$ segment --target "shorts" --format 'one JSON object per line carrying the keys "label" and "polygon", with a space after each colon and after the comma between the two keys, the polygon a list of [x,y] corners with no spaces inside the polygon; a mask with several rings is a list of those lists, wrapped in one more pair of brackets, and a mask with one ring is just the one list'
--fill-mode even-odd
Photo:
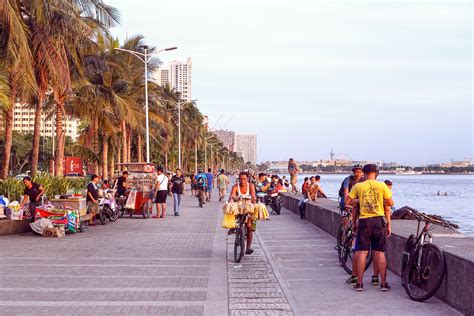
{"label": "shorts", "polygon": [[355,251],[368,251],[371,246],[372,251],[385,252],[387,235],[386,234],[386,227],[383,215],[375,217],[359,219],[356,238]]}
{"label": "shorts", "polygon": [[207,187],[206,190],[206,192],[211,193],[212,193],[212,189],[214,188],[210,187]]}
{"label": "shorts", "polygon": [[87,209],[92,216],[93,216],[99,213],[99,208],[98,204],[91,202],[93,201],[89,201],[85,204],[87,205]]}
{"label": "shorts", "polygon": [[296,174],[292,174],[290,177],[290,183],[292,184],[296,184],[297,182],[297,176]]}
{"label": "shorts", "polygon": [[168,191],[166,190],[158,190],[157,193],[155,202],[161,204],[166,203],[167,195],[168,195]]}
{"label": "shorts", "polygon": [[257,220],[255,219],[249,219],[250,223],[248,227],[250,227],[251,231],[254,232],[256,231]]}

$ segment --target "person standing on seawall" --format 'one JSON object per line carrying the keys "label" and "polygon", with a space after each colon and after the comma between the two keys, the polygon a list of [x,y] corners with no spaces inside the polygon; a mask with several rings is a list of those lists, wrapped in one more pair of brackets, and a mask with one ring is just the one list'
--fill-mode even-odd
{"label": "person standing on seawall", "polygon": [[298,166],[292,157],[291,159],[290,157],[288,164],[288,171],[290,175],[291,193],[292,193],[296,194],[298,191],[297,184]]}
{"label": "person standing on seawall", "polygon": [[387,291],[391,289],[386,280],[387,264],[385,254],[386,240],[391,234],[390,208],[394,203],[392,199],[392,194],[385,183],[377,181],[378,169],[376,165],[372,164],[367,164],[362,169],[365,181],[358,183],[353,187],[345,201],[346,206],[350,206],[357,199],[359,206],[359,212],[352,212],[353,230],[357,234],[356,237],[354,264],[356,278],[355,291],[363,291],[363,277],[369,248],[372,247],[374,262],[377,266],[381,277],[381,291]]}

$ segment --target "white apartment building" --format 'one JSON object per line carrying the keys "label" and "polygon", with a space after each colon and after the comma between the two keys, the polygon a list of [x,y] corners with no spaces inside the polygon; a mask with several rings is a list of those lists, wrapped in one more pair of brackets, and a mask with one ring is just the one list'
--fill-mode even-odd
{"label": "white apartment building", "polygon": [[158,68],[155,73],[154,78],[158,85],[162,86],[167,84],[173,89],[181,94],[181,99],[190,102],[192,99],[192,63],[191,58],[188,58],[185,63],[177,61],[173,61],[166,67]]}
{"label": "white apartment building", "polygon": [[257,135],[252,134],[248,135],[238,135],[238,133],[235,137],[235,152],[239,153],[240,151],[242,154],[242,156],[245,162],[250,162],[253,164],[257,164]]}
{"label": "white apartment building", "polygon": [[[21,133],[33,133],[34,131],[35,109],[30,107],[29,105],[17,103],[14,108],[13,119],[14,120],[13,131]],[[75,140],[79,137],[80,132],[79,128],[80,120],[69,117],[65,117],[63,121],[63,128],[67,136],[68,136]],[[54,117],[49,117],[43,112],[41,120],[42,123],[41,128],[41,136],[51,137],[53,132],[55,133],[55,126]],[[2,120],[0,124],[0,129],[4,131],[4,121]]]}

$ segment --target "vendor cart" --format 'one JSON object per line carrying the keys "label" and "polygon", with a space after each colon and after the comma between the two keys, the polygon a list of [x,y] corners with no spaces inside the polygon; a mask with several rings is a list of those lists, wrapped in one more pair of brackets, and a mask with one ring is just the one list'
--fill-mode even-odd
{"label": "vendor cart", "polygon": [[[144,219],[149,218],[152,212],[152,207],[154,192],[154,186],[157,180],[156,165],[152,163],[119,163],[121,164],[116,164],[117,170],[123,169],[128,171],[128,179],[127,177],[128,190],[126,195],[117,197],[117,205],[120,210],[120,218],[127,214],[131,217],[134,215],[141,215]],[[117,180],[113,188],[116,190]]]}
{"label": "vendor cart", "polygon": [[87,213],[86,198],[73,197],[71,198],[66,198],[52,199],[49,206],[37,206],[35,220],[42,218],[48,218],[59,224],[64,224],[66,231],[75,232],[84,232],[91,216]]}

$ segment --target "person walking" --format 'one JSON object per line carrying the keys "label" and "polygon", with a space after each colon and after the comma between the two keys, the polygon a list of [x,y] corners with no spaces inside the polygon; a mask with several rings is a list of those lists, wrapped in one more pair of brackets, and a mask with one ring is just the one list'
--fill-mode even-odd
{"label": "person walking", "polygon": [[214,176],[211,168],[208,168],[208,172],[206,173],[207,181],[206,199],[207,202],[210,202],[211,198],[212,191],[213,187]]}
{"label": "person walking", "polygon": [[36,211],[36,207],[45,191],[44,187],[41,185],[32,181],[31,177],[28,176],[23,178],[23,182],[25,186],[24,193],[24,197],[20,205],[21,209],[25,204],[29,202],[29,208],[32,217],[32,221],[36,220],[35,219]]}
{"label": "person walking", "polygon": [[292,157],[291,159],[290,157],[288,164],[288,171],[290,175],[291,193],[297,194],[296,193],[298,192],[297,183],[298,170],[298,166]]}
{"label": "person walking", "polygon": [[217,185],[219,192],[219,200],[220,202],[224,200],[225,198],[226,193],[228,185],[230,184],[230,182],[228,178],[225,174],[225,170],[223,169],[222,168],[219,175],[217,178]]}
{"label": "person walking", "polygon": [[[344,203],[348,207],[355,203],[359,204],[359,212],[352,212],[353,230],[356,234],[354,265],[355,277],[351,283],[355,285],[355,291],[363,291],[363,277],[369,248],[372,247],[374,262],[381,277],[381,291],[387,291],[391,289],[386,279],[387,269],[387,264],[385,254],[386,240],[391,234],[390,207],[394,205],[392,198],[392,194],[385,183],[377,181],[378,169],[376,165],[372,164],[367,164],[361,169],[364,175],[365,181],[356,184],[349,193]],[[378,283],[373,280],[371,284]]]}
{"label": "person walking", "polygon": [[163,171],[163,166],[162,168],[161,166],[157,168],[157,175],[158,173],[155,189],[155,195],[156,199],[155,199],[157,211],[157,215],[152,218],[164,218],[166,213],[166,202],[168,191],[168,177]]}
{"label": "person walking", "polygon": [[174,205],[174,215],[179,217],[180,213],[180,205],[182,193],[183,195],[185,191],[185,179],[182,173],[181,169],[177,168],[179,169],[176,169],[176,173],[171,179],[171,191],[173,195]]}

